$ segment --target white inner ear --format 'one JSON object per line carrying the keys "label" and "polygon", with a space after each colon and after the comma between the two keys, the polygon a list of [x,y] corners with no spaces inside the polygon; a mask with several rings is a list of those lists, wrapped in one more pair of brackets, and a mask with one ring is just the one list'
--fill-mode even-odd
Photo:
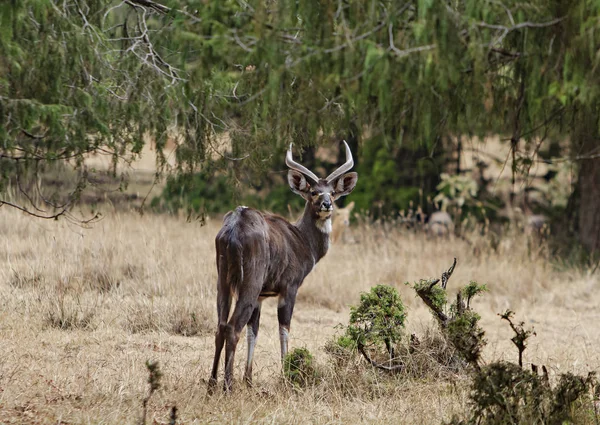
{"label": "white inner ear", "polygon": [[339,193],[339,192],[343,192],[345,188],[344,185],[344,179],[342,176],[337,182],[336,186],[335,191]]}
{"label": "white inner ear", "polygon": [[308,184],[306,180],[303,176],[301,176],[300,181],[298,185],[299,190],[304,191],[306,191],[308,187]]}

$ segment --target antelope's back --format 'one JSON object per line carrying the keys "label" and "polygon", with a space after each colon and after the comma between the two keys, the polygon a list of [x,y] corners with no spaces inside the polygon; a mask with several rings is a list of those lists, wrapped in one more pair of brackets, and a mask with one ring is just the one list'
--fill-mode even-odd
{"label": "antelope's back", "polygon": [[265,247],[268,246],[268,239],[269,229],[263,213],[254,209],[243,206],[241,206],[226,214],[223,220],[223,225],[216,237],[217,255],[225,249],[229,250],[233,249],[242,250],[243,254],[248,255],[259,256],[265,254]]}
{"label": "antelope's back", "polygon": [[[276,215],[263,213],[252,208],[244,207],[238,207],[233,211],[227,213],[224,218],[222,227],[216,237],[217,265],[220,273],[226,269],[228,274],[227,279],[234,288],[246,277],[252,276],[266,283],[265,290],[280,291],[289,280],[303,279],[312,269],[314,262],[306,245],[306,241],[297,228],[282,217]],[[220,262],[225,262],[221,267]]]}

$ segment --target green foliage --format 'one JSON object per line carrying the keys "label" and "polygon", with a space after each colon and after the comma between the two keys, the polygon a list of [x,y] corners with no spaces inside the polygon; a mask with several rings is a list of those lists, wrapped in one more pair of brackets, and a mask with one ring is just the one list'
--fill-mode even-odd
{"label": "green foliage", "polygon": [[547,377],[524,370],[516,364],[507,362],[496,362],[483,367],[474,377],[469,398],[470,411],[467,419],[461,420],[455,417],[451,424],[472,424],[495,425],[510,423],[515,424],[531,424],[535,423],[552,424],[577,423],[593,423],[595,415],[593,393],[598,384],[595,375],[591,374],[585,378],[568,373],[560,375],[558,384],[552,388]]}
{"label": "green foliage", "polygon": [[417,143],[405,141],[399,145],[383,136],[377,136],[366,140],[359,153],[359,161],[357,167],[357,171],[360,177],[360,183],[353,192],[352,196],[358,210],[369,211],[374,216],[395,214],[399,211],[408,209],[414,205],[419,205],[424,197],[434,194],[435,189],[438,179],[439,170],[443,165],[443,158],[436,150],[436,155],[429,157],[430,153]]}
{"label": "green foliage", "polygon": [[234,202],[234,191],[232,187],[230,179],[225,175],[217,175],[206,172],[191,174],[182,174],[177,176],[169,177],[161,195],[153,199],[151,205],[154,209],[171,212],[176,212],[182,209],[190,212],[207,214],[221,213],[232,209]]}
{"label": "green foliage", "polygon": [[519,364],[502,361],[492,363],[479,369],[472,380],[467,420],[454,417],[451,423],[456,425],[479,424],[493,425],[506,423],[519,424],[541,423],[546,424],[585,423],[597,423],[600,418],[594,404],[600,392],[600,385],[597,380],[595,372],[589,373],[587,377],[576,376],[571,373],[560,374],[557,386],[552,386],[545,365],[542,369],[544,374],[538,375],[538,366],[532,365],[532,372],[523,369],[522,354],[526,347],[525,342],[533,333],[523,328],[523,323],[515,325],[512,320],[514,313],[509,310],[500,315],[502,319],[508,321],[515,334],[512,340],[519,350]]}
{"label": "green foliage", "polygon": [[[486,285],[481,285],[473,281],[459,289],[456,300],[449,304],[446,290],[438,285],[439,280],[421,280],[411,286],[429,308],[440,326],[440,330],[450,344],[454,346],[461,357],[467,362],[478,368],[482,351],[486,343],[484,330],[479,326],[480,316],[471,307],[470,303],[473,297],[487,291]],[[449,271],[447,278],[451,275],[454,268],[455,263]]]}
{"label": "green foliage", "polygon": [[286,381],[297,387],[305,387],[316,380],[317,376],[317,372],[315,367],[313,355],[305,348],[296,348],[288,353],[285,357],[283,363],[284,376]]}
{"label": "green foliage", "polygon": [[[447,300],[447,292],[441,287],[435,284],[430,280],[421,279],[419,282],[415,282],[412,287],[417,293],[426,292],[428,299],[430,299],[435,309],[443,310],[446,308]],[[405,285],[411,286],[410,283],[406,282]]]}
{"label": "green foliage", "polygon": [[405,309],[400,297],[395,288],[384,285],[376,285],[367,293],[362,293],[359,305],[351,307],[350,318],[345,335],[338,342],[343,346],[365,347],[380,348],[384,346],[388,354],[392,354],[395,345],[401,340],[406,316]]}
{"label": "green foliage", "polygon": [[484,338],[485,332],[479,325],[480,315],[469,309],[464,310],[456,313],[449,321],[445,332],[449,340],[452,344],[469,364],[477,365],[480,360],[482,351],[487,341]]}
{"label": "green foliage", "polygon": [[291,191],[287,183],[278,180],[274,182],[266,182],[259,187],[236,188],[234,179],[230,176],[222,173],[217,170],[209,170],[191,174],[187,173],[171,176],[167,179],[167,183],[161,194],[153,198],[150,206],[156,211],[174,213],[181,211],[198,214],[216,214],[223,213],[232,210],[238,202],[260,210],[264,210],[287,216],[288,214],[288,205],[293,206],[297,210],[302,206],[303,200]]}
{"label": "green foliage", "polygon": [[[193,173],[217,161],[219,169],[231,169],[237,186],[250,187],[257,177],[264,178],[291,141],[299,147],[326,145],[344,138],[353,139],[360,179],[355,198],[358,208],[387,214],[424,201],[440,183],[440,174],[447,170],[456,135],[485,136],[494,133],[516,141],[509,166],[514,173],[527,173],[533,163],[532,154],[547,140],[570,140],[576,153],[582,143],[595,143],[600,131],[596,118],[600,109],[600,57],[597,53],[600,5],[594,0],[548,0],[488,2],[465,0],[449,2],[411,1],[404,3],[357,0],[340,7],[326,2],[293,2],[172,0],[168,2],[79,0],[76,5],[55,0],[24,0],[0,5],[0,202],[7,200],[9,183],[27,176],[33,183],[49,163],[67,162],[79,171],[82,182],[89,182],[84,161],[89,153],[109,154],[115,166],[138,156],[147,140],[154,140],[159,175],[165,170],[167,139],[176,136],[175,171]],[[470,182],[445,180],[439,188],[445,199],[465,208],[478,209]],[[286,203],[261,192],[259,199],[283,213]],[[86,185],[70,188],[74,200]]]}
{"label": "green foliage", "polygon": [[463,297],[467,299],[467,308],[469,308],[471,299],[488,291],[486,284],[480,284],[475,281],[471,281],[461,289],[461,293]]}

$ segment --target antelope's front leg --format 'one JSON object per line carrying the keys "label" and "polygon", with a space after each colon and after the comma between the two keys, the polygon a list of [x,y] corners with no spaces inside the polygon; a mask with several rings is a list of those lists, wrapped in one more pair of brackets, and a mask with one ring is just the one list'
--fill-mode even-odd
{"label": "antelope's front leg", "polygon": [[281,356],[282,364],[285,357],[288,352],[288,343],[291,319],[295,302],[295,293],[289,294],[286,296],[280,296],[278,306],[278,311],[279,331],[281,351]]}

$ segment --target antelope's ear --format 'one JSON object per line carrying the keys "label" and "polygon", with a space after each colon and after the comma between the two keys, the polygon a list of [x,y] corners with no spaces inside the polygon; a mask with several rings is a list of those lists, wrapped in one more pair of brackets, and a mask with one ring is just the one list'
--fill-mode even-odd
{"label": "antelope's ear", "polygon": [[358,174],[355,172],[350,172],[341,176],[333,182],[334,193],[333,198],[337,199],[343,196],[345,196],[352,192],[357,182],[358,178]]}
{"label": "antelope's ear", "polygon": [[355,202],[353,201],[349,203],[345,208],[349,212],[351,212],[353,209],[355,205]]}
{"label": "antelope's ear", "polygon": [[297,194],[305,198],[308,194],[310,190],[310,186],[303,174],[295,170],[288,170],[288,182],[292,191]]}

